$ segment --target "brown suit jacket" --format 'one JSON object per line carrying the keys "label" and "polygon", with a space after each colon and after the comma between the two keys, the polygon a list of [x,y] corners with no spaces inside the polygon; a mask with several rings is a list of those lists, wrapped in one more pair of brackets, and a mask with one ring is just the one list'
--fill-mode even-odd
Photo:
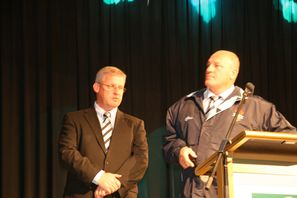
{"label": "brown suit jacket", "polygon": [[148,148],[145,129],[143,121],[130,115],[124,113],[119,110],[117,112],[114,128],[108,152],[106,152],[104,144],[100,125],[94,108],[68,113],[65,115],[59,139],[59,156],[62,163],[68,171],[66,184],[64,192],[64,197],[81,198],[91,198],[96,187],[91,182],[99,170],[123,175],[120,179],[121,187],[118,191],[121,197],[137,197],[137,182],[141,180],[148,166]]}

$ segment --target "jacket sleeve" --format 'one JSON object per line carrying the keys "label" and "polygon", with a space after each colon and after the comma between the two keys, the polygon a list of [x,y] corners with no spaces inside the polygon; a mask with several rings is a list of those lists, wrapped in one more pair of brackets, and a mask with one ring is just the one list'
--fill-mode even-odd
{"label": "jacket sleeve", "polygon": [[163,150],[164,157],[167,162],[170,163],[174,164],[178,164],[179,152],[181,148],[187,145],[185,141],[181,138],[182,132],[179,130],[177,120],[177,115],[178,111],[177,111],[175,106],[172,107],[167,110],[166,121],[166,133],[164,137]]}
{"label": "jacket sleeve", "polygon": [[287,120],[281,113],[277,111],[275,105],[268,103],[270,104],[267,110],[265,110],[263,123],[263,127],[265,131],[274,131],[278,132],[283,131],[296,131],[296,128],[290,124]]}
{"label": "jacket sleeve", "polygon": [[95,168],[95,167],[87,157],[81,155],[81,154],[78,150],[80,137],[81,135],[81,131],[79,127],[79,124],[74,121],[70,115],[71,114],[65,114],[63,121],[63,125],[60,134],[58,142],[59,156],[60,161],[65,168],[69,171],[75,174],[79,179],[85,183],[90,185],[94,177],[99,170]]}

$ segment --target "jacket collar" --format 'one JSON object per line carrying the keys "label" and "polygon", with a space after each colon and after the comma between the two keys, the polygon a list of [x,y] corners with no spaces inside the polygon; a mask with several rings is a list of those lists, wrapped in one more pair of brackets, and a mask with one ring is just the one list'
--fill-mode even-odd
{"label": "jacket collar", "polygon": [[[234,104],[242,99],[242,95],[244,91],[239,87],[237,86],[236,85],[232,93],[219,105],[217,113],[215,115],[233,106]],[[195,101],[198,106],[202,109],[203,109],[203,103],[202,103],[204,96],[204,92],[206,91],[206,87],[202,89],[191,93],[186,96],[185,100],[191,99]]]}

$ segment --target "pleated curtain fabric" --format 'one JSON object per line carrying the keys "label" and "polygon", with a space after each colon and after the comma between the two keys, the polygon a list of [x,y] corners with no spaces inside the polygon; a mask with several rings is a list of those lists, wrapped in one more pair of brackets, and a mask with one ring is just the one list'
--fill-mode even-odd
{"label": "pleated curtain fabric", "polygon": [[104,119],[103,123],[102,132],[103,137],[106,150],[108,150],[110,143],[110,141],[112,133],[112,131],[111,116],[110,112],[105,112],[104,115]]}

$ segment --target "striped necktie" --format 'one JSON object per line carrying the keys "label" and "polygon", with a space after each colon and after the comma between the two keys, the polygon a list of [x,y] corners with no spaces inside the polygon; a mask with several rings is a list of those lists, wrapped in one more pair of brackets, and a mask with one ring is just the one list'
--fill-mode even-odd
{"label": "striped necktie", "polygon": [[216,114],[218,104],[217,103],[217,102],[220,97],[221,96],[212,96],[208,99],[210,99],[208,107],[205,113],[206,117],[206,119],[208,119],[214,115]]}
{"label": "striped necktie", "polygon": [[103,116],[104,118],[103,124],[102,131],[103,138],[106,150],[108,150],[110,143],[111,136],[112,134],[112,130],[111,117],[110,112],[105,112]]}

